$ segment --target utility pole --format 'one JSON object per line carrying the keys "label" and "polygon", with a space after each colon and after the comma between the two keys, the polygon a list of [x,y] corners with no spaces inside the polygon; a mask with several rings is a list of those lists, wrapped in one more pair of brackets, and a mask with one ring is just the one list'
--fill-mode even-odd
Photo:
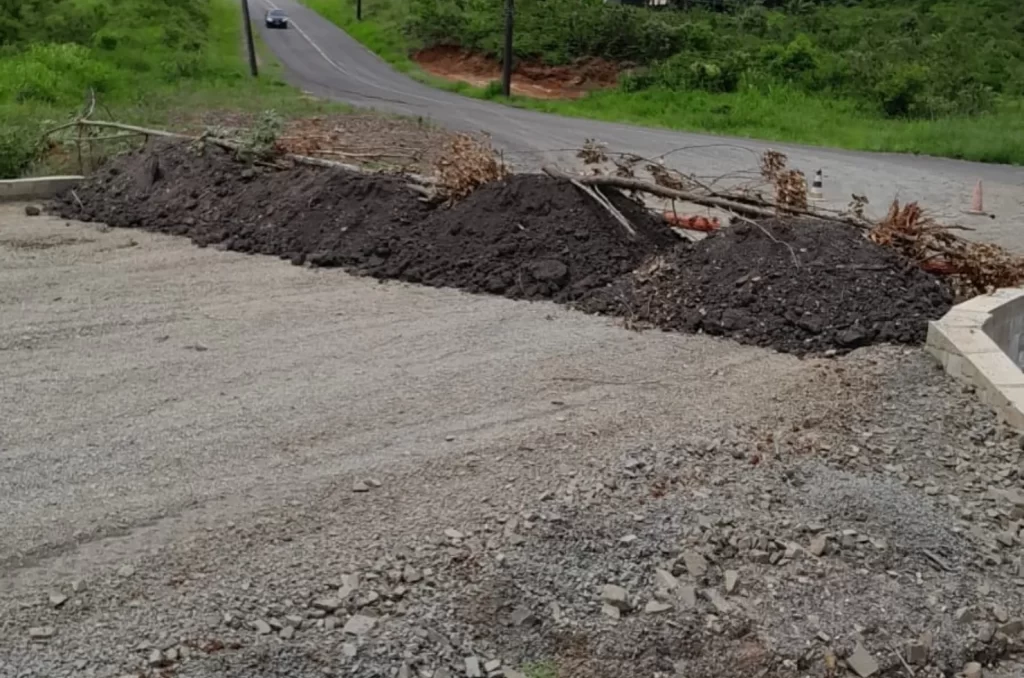
{"label": "utility pole", "polygon": [[249,10],[248,0],[241,0],[244,27],[250,72],[252,77],[258,77],[258,72],[252,28]]}
{"label": "utility pole", "polygon": [[513,54],[514,0],[505,0],[505,26],[502,81],[502,92],[505,97],[511,97],[511,85]]}
{"label": "utility pole", "polygon": [[362,0],[356,0],[356,17],[358,21],[362,21]]}

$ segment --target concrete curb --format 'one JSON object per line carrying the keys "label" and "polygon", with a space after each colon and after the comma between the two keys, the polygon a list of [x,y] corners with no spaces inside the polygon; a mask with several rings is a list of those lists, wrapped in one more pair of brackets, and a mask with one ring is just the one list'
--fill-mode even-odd
{"label": "concrete curb", "polygon": [[981,400],[992,407],[1005,422],[1018,429],[1024,429],[1024,373],[1020,367],[1024,360],[1024,288],[1010,288],[999,290],[989,295],[976,297],[956,306],[941,319],[930,323],[925,348],[941,362],[947,373],[961,381],[974,386]]}
{"label": "concrete curb", "polygon": [[53,198],[60,193],[77,185],[84,177],[76,175],[68,175],[66,176],[58,176],[38,177],[9,180],[0,180],[0,201],[10,201],[37,200]]}

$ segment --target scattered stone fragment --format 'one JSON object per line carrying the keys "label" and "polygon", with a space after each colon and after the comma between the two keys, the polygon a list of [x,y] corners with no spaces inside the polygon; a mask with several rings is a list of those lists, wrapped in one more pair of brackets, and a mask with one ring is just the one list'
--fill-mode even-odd
{"label": "scattered stone fragment", "polygon": [[470,656],[465,659],[465,673],[467,678],[482,678],[483,675],[481,669],[480,661],[478,657],[474,656]]}
{"label": "scattered stone fragment", "polygon": [[644,608],[644,612],[650,614],[659,614],[671,610],[673,606],[671,604],[655,600],[648,601]]}
{"label": "scattered stone fragment", "polygon": [[335,616],[329,616],[324,619],[324,629],[327,631],[332,631],[337,627],[338,620]]}
{"label": "scattered stone fragment", "polygon": [[179,650],[175,647],[167,649],[164,653],[165,658],[169,663],[173,663],[178,661],[180,656]]}
{"label": "scattered stone fragment", "polygon": [[623,588],[615,585],[605,585],[601,591],[601,599],[604,604],[614,607],[621,611],[629,611],[630,607],[627,591]]}
{"label": "scattered stone fragment", "polygon": [[493,659],[484,663],[484,669],[486,673],[490,674],[498,670],[501,666],[501,659]]}
{"label": "scattered stone fragment", "polygon": [[269,623],[263,620],[256,620],[252,625],[253,627],[259,635],[267,635],[272,632],[272,628]]}
{"label": "scattered stone fragment", "polygon": [[983,669],[981,664],[977,662],[970,662],[964,665],[963,672],[964,678],[983,678]]}
{"label": "scattered stone fragment", "polygon": [[727,614],[733,611],[733,606],[720,592],[715,589],[706,589],[705,594],[719,614]]}
{"label": "scattered stone fragment", "polygon": [[293,638],[295,634],[295,626],[284,626],[279,632],[279,636],[283,639],[287,640]]}
{"label": "scattered stone fragment", "polygon": [[344,643],[342,647],[342,651],[345,656],[349,658],[353,658],[357,656],[358,650],[358,646],[354,643]]}
{"label": "scattered stone fragment", "polygon": [[118,569],[117,573],[119,577],[125,578],[133,576],[135,573],[135,568],[131,565],[123,565]]}
{"label": "scattered stone fragment", "polygon": [[616,620],[620,619],[621,615],[619,608],[613,606],[608,604],[603,604],[601,610],[602,614],[612,619]]}
{"label": "scattered stone fragment", "polygon": [[510,623],[515,626],[535,625],[539,620],[534,616],[529,608],[525,606],[519,606],[513,610],[509,618]]}
{"label": "scattered stone fragment", "polygon": [[1007,623],[1009,619],[1009,615],[1007,611],[1003,606],[999,604],[995,604],[992,608],[992,613],[995,619],[1001,624]]}
{"label": "scattered stone fragment", "polygon": [[871,654],[864,648],[862,644],[858,643],[853,653],[847,658],[847,662],[850,667],[855,673],[862,678],[867,678],[878,672],[879,668],[879,664]]}
{"label": "scattered stone fragment", "polygon": [[701,578],[707,573],[708,567],[707,561],[702,554],[694,551],[687,551],[683,553],[682,558],[687,571],[692,576],[696,578]]}
{"label": "scattered stone fragment", "polygon": [[38,627],[33,627],[29,629],[29,635],[32,640],[45,640],[53,637],[56,631],[53,626],[42,626]]}
{"label": "scattered stone fragment", "polygon": [[26,216],[32,217],[41,215],[41,210],[39,206],[35,205],[26,205],[24,209]]}
{"label": "scattered stone fragment", "polygon": [[821,557],[826,551],[828,543],[828,534],[819,534],[812,539],[808,548],[808,552],[817,557]]}
{"label": "scattered stone fragment", "polygon": [[1024,620],[1018,619],[1014,619],[998,627],[998,632],[1006,635],[1011,638],[1020,634],[1024,629]]}
{"label": "scattered stone fragment", "polygon": [[346,623],[342,630],[347,634],[359,636],[364,635],[370,631],[376,624],[378,618],[365,615],[357,614],[351,617]]}
{"label": "scattered stone fragment", "polygon": [[662,590],[671,592],[677,589],[679,585],[678,579],[668,571],[660,568],[655,570],[655,588],[658,590]]}
{"label": "scattered stone fragment", "polygon": [[983,643],[987,643],[991,642],[996,632],[996,625],[991,622],[986,622],[980,626],[977,636],[978,640]]}
{"label": "scattered stone fragment", "polygon": [[333,597],[327,597],[314,600],[312,604],[314,608],[322,610],[326,612],[331,613],[341,607],[342,603],[340,599]]}
{"label": "scattered stone fragment", "polygon": [[52,593],[49,597],[49,601],[52,607],[59,608],[65,604],[68,599],[68,596],[62,594],[56,593]]}
{"label": "scattered stone fragment", "polygon": [[977,617],[976,610],[972,607],[966,606],[957,609],[955,613],[955,619],[962,624],[971,624]]}
{"label": "scattered stone fragment", "polygon": [[71,588],[74,593],[80,593],[84,591],[86,587],[84,581],[80,579],[76,579],[71,582]]}
{"label": "scattered stone fragment", "polygon": [[637,541],[638,537],[634,534],[630,534],[622,537],[619,540],[620,543],[627,545]]}
{"label": "scattered stone fragment", "polygon": [[527,678],[525,674],[508,668],[503,669],[503,678]]}
{"label": "scattered stone fragment", "polygon": [[353,485],[353,492],[359,493],[363,493],[368,492],[370,488],[368,484],[361,480],[356,480]]}
{"label": "scattered stone fragment", "polygon": [[726,570],[724,574],[724,584],[726,593],[732,594],[736,590],[738,582],[738,572],[734,570]]}
{"label": "scattered stone fragment", "polygon": [[160,667],[165,665],[168,663],[162,652],[158,649],[153,649],[150,653],[147,661],[150,666],[155,667]]}
{"label": "scattered stone fragment", "polygon": [[915,643],[909,643],[906,647],[906,659],[908,663],[915,665],[924,665],[928,662],[929,648],[925,644],[919,642]]}
{"label": "scattered stone fragment", "polygon": [[453,540],[459,540],[464,539],[465,535],[461,532],[455,529],[449,528],[444,531],[445,536]]}
{"label": "scattered stone fragment", "polygon": [[695,587],[688,585],[679,586],[678,592],[678,596],[684,607],[688,609],[692,609],[696,607],[697,603],[697,596]]}
{"label": "scattered stone fragment", "polygon": [[420,571],[408,564],[403,571],[403,580],[407,583],[416,583],[422,580],[423,576]]}
{"label": "scattered stone fragment", "polygon": [[995,536],[997,541],[1003,546],[1008,548],[1013,546],[1015,542],[1015,538],[1012,532],[1004,531],[996,534]]}

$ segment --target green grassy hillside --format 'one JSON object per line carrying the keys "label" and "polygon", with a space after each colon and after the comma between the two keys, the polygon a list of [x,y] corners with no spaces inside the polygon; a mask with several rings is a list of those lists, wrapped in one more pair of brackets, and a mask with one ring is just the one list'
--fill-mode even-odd
{"label": "green grassy hillside", "polygon": [[[589,55],[638,66],[615,89],[575,102],[516,102],[521,105],[580,116],[861,149],[914,152],[996,162],[1024,163],[1024,13],[1018,0],[678,0],[689,9],[653,10],[605,4],[599,0],[518,0],[515,56],[559,65]],[[432,44],[453,44],[500,56],[503,17],[500,0],[365,0],[363,23],[355,22],[352,0],[304,0],[400,68],[410,71],[409,50]]]}
{"label": "green grassy hillside", "polygon": [[249,78],[244,55],[238,4],[231,0],[0,0],[0,178],[17,176],[30,167],[37,155],[42,130],[68,119],[81,108],[90,90],[96,91],[102,116],[113,115],[124,121],[162,123],[185,111],[213,108],[253,109],[307,106],[278,78],[274,64],[269,62],[258,82]]}

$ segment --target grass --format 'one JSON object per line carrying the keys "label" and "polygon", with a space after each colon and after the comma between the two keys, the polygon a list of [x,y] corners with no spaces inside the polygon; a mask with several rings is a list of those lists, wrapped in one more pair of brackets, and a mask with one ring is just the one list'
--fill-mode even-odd
{"label": "grass", "polygon": [[[98,105],[93,117],[158,127],[173,127],[203,111],[236,111],[245,113],[272,110],[285,117],[352,110],[345,106],[301,96],[297,90],[284,82],[280,66],[263,44],[258,44],[260,75],[255,80],[249,76],[238,6],[233,0],[212,0],[209,6],[210,17],[209,32],[199,57],[195,76],[164,78],[155,76],[158,65],[150,62],[165,56],[122,52],[113,57],[73,45],[44,45],[27,54],[17,55],[0,66],[0,178],[52,170],[53,155],[48,162],[33,162],[43,130],[73,118],[81,112],[89,87],[96,87]],[[38,97],[2,96],[6,84],[9,92],[15,80],[24,92],[27,83],[38,81],[46,84]],[[79,73],[46,62],[59,57],[67,49],[82,65]]]}
{"label": "grass", "polygon": [[698,90],[650,89],[634,92],[607,89],[577,100],[539,100],[515,96],[507,101],[496,95],[494,88],[479,88],[464,83],[444,80],[423,72],[409,57],[415,48],[402,31],[407,14],[402,0],[366,0],[362,22],[355,21],[354,0],[302,0],[308,6],[343,29],[398,70],[426,84],[474,98],[500,100],[512,106],[568,116],[681,130],[868,151],[911,153],[996,163],[1024,164],[1024,99],[1006,99],[997,104],[994,113],[918,120],[885,118],[851,100],[814,96],[784,85],[764,86],[743,83],[737,92],[719,94]]}

